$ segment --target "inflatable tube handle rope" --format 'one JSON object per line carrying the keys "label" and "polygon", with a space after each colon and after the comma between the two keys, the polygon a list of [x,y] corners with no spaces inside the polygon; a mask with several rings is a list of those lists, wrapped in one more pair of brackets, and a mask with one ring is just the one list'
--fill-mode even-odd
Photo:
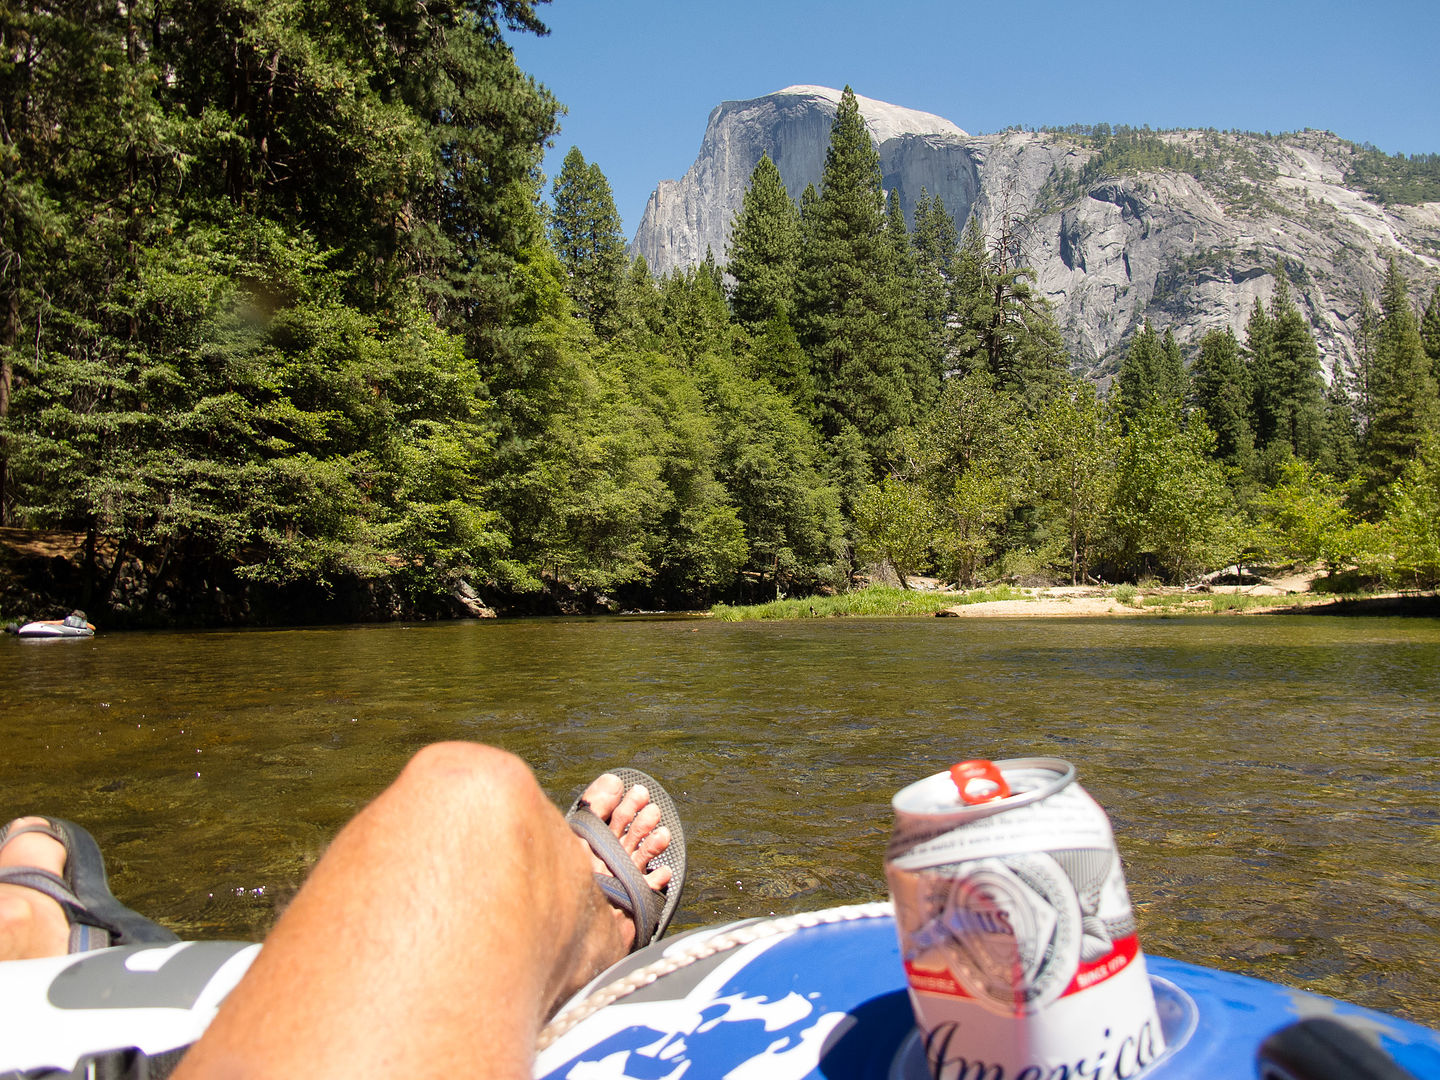
{"label": "inflatable tube handle rope", "polygon": [[822,925],[893,916],[893,904],[886,901],[860,904],[786,916],[746,925],[729,932],[714,935],[684,946],[565,1007],[543,1029],[537,1041],[537,1050],[543,1050],[585,1020],[607,1006],[678,970],[715,954],[744,946],[756,941]]}

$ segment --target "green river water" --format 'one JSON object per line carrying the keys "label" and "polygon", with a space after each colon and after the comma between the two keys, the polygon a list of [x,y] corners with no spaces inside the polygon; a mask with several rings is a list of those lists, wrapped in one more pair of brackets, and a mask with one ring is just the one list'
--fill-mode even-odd
{"label": "green river water", "polygon": [[689,830],[690,878],[677,927],[879,898],[892,792],[961,758],[1042,754],[1068,758],[1111,816],[1147,951],[1278,980],[1440,1026],[1440,620],[1257,617],[1073,620],[852,620],[735,624],[688,619],[539,620],[226,632],[110,634],[87,641],[0,640],[0,813],[49,812],[87,824],[107,853],[115,893],[188,937],[258,938],[342,823],[388,782],[415,748],[446,737],[488,741],[523,755],[558,802],[606,766],[629,763],[660,777],[678,800]]}

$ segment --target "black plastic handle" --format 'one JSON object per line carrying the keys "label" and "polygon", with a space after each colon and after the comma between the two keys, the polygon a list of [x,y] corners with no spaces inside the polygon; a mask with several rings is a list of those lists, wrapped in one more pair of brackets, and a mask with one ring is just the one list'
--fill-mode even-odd
{"label": "black plastic handle", "polygon": [[1260,1080],[1418,1080],[1411,1073],[1400,1066],[1376,1044],[1357,1031],[1331,1018],[1310,1018],[1280,1029],[1265,1039],[1257,1053],[1257,1073]]}

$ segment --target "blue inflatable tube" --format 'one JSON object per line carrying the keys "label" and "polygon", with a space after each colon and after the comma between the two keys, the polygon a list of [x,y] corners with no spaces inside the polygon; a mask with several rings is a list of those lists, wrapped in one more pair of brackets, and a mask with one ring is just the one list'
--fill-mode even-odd
{"label": "blue inflatable tube", "polygon": [[[815,925],[737,924],[655,944],[610,970],[562,1010],[547,1032],[558,1033],[539,1054],[536,1075],[551,1080],[700,1080],[928,1080],[929,1074],[906,992],[894,924],[887,904],[819,912]],[[1344,1049],[1324,1048],[1325,1080],[1388,1079],[1408,1074],[1420,1080],[1440,1080],[1440,1032],[1355,1005],[1233,974],[1157,957],[1146,958],[1168,1047],[1163,1056],[1139,1072],[1124,1061],[1080,1061],[1056,1080],[1254,1080],[1261,1044],[1300,1021],[1334,1020],[1373,1067],[1370,1071],[1345,1071]],[[954,1080],[1017,1080],[996,1067],[970,1063]],[[611,1001],[603,986],[643,984]],[[571,1025],[571,1018],[588,1010],[582,1001],[596,994],[599,1007]],[[706,939],[725,945],[690,963],[687,957],[706,952]],[[1293,1070],[1270,1074],[1312,1080]],[[664,972],[650,981],[646,968]]]}
{"label": "blue inflatable tube", "polygon": [[[658,942],[605,972],[561,1010],[543,1035],[534,1075],[554,1080],[927,1080],[929,1075],[912,1018],[889,905],[873,904],[699,930]],[[201,1033],[261,947],[237,942],[185,942],[167,946],[130,946],[67,957],[0,963],[0,998],[6,1010],[0,1042],[0,1080],[60,1075],[157,1076]],[[1174,960],[1146,957],[1168,1048],[1162,1057],[1138,1072],[1126,1061],[1079,1061],[1054,1080],[1254,1080],[1262,1046],[1268,1047],[1260,1076],[1289,1080],[1440,1080],[1440,1032],[1340,1001]],[[958,1073],[953,1080],[1019,1080],[992,1066]]]}

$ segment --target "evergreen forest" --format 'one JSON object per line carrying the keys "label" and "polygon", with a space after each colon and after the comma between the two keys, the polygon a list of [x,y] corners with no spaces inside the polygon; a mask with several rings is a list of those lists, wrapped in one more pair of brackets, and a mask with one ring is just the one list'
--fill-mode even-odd
{"label": "evergreen forest", "polygon": [[1004,580],[1185,581],[1237,561],[1317,564],[1376,583],[1434,589],[1440,575],[1440,294],[1416,298],[1396,263],[1366,306],[1358,356],[1326,373],[1280,264],[1270,304],[1257,303],[1242,336],[1214,331],[1189,348],[1146,324],[1106,392],[1076,378],[1052,313],[1033,287],[1013,222],[958,222],[927,192],[908,224],[882,185],[878,159],[848,87],[836,115],[822,181],[795,204],[768,157],[757,165],[725,252],[660,278],[628,254],[604,171],[573,149],[552,181],[539,170],[562,106],[517,66],[505,35],[546,33],[533,0],[198,0],[186,5],[33,0],[0,13],[0,525],[82,535],[89,609],[137,614],[177,591],[218,596],[196,619],[260,618],[265,597],[303,596],[310,605],[358,587],[398,598],[396,611],[437,611],[460,588],[514,611],[689,606],[845,589],[876,563],[966,586]]}

